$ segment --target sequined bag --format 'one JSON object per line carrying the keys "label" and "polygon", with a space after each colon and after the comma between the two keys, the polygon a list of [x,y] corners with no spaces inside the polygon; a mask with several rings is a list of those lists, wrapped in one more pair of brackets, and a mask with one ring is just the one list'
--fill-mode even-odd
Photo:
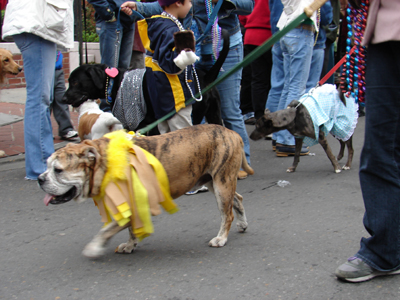
{"label": "sequined bag", "polygon": [[124,128],[132,131],[136,130],[141,121],[144,119],[147,112],[146,104],[144,98],[142,86],[143,78],[146,69],[145,68],[139,69],[132,70],[125,72],[124,77],[121,83],[114,105],[112,113],[122,124]]}

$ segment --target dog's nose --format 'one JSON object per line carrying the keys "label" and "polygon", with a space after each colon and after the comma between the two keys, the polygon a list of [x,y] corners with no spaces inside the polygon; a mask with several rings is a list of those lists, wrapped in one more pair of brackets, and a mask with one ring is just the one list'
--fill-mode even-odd
{"label": "dog's nose", "polygon": [[18,70],[20,72],[24,69],[21,67],[19,67]]}
{"label": "dog's nose", "polygon": [[42,174],[38,176],[38,184],[41,185],[45,182],[45,179],[43,174]]}
{"label": "dog's nose", "polygon": [[68,99],[64,93],[64,96],[62,98],[62,102],[66,104],[70,104],[68,100]]}

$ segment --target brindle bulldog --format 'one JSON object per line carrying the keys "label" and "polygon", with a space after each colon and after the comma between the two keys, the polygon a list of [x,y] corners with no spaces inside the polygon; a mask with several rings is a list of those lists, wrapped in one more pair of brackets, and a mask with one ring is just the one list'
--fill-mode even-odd
{"label": "brindle bulldog", "polygon": [[[254,174],[253,170],[247,163],[243,148],[243,142],[240,136],[235,132],[218,125],[197,125],[158,136],[140,137],[134,137],[134,143],[154,155],[162,164],[167,174],[169,180],[171,196],[175,199],[196,187],[206,185],[215,195],[222,219],[219,234],[208,243],[210,247],[221,247],[226,244],[233,217],[232,207],[235,211],[238,219],[237,225],[239,232],[244,232],[248,225],[241,197],[236,191],[238,170],[242,168],[249,174]],[[73,200],[80,202],[99,194],[101,184],[107,168],[107,160],[106,151],[109,139],[105,137],[95,140],[86,140],[79,144],[69,144],[64,148],[57,150],[47,161],[48,168],[38,179],[40,186],[47,194],[44,200],[46,205],[63,203]],[[121,227],[114,221],[101,230],[85,248],[82,254],[88,257],[95,258],[104,254],[106,244],[114,234],[128,227],[129,225]],[[115,251],[121,253],[132,253],[137,245],[136,239],[130,230],[130,238],[128,242],[120,245]]]}

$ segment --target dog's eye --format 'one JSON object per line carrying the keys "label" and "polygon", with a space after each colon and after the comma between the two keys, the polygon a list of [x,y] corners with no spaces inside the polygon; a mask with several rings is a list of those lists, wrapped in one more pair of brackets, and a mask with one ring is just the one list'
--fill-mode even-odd
{"label": "dog's eye", "polygon": [[4,59],[4,62],[9,62],[9,58],[5,58],[7,59]]}
{"label": "dog's eye", "polygon": [[54,172],[57,174],[59,174],[63,172],[63,170],[58,168],[54,168]]}

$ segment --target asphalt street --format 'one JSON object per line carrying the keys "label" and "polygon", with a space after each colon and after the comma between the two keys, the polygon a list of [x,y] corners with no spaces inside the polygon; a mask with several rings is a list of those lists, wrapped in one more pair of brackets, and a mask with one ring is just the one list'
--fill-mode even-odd
{"label": "asphalt street", "polygon": [[[220,218],[215,199],[210,192],[180,198],[176,200],[181,210],[172,216],[165,213],[153,218],[156,233],[139,243],[136,253],[125,255],[114,254],[114,249],[128,238],[128,231],[121,232],[111,240],[105,256],[98,260],[90,260],[81,255],[82,250],[102,226],[99,213],[91,200],[81,204],[70,202],[65,204],[45,206],[43,202],[44,193],[35,182],[25,180],[24,161],[0,163],[0,267],[0,299],[34,299],[39,300],[62,299],[169,299],[173,300],[198,299],[400,299],[400,277],[384,277],[360,284],[351,284],[338,281],[334,275],[335,268],[358,251],[360,238],[367,235],[362,223],[364,210],[358,176],[359,158],[364,136],[364,118],[360,118],[354,137],[355,156],[351,170],[336,175],[322,148],[318,145],[311,148],[312,155],[302,157],[296,172],[289,174],[285,170],[292,164],[292,158],[277,158],[272,150],[270,141],[251,141],[251,158],[256,174],[239,182],[237,191],[243,195],[249,226],[245,233],[238,233],[233,225],[227,245],[222,248],[210,248],[207,243],[218,233]],[[329,141],[335,153],[339,152],[339,143],[330,136]],[[277,184],[280,180],[290,183],[284,187]]]}

